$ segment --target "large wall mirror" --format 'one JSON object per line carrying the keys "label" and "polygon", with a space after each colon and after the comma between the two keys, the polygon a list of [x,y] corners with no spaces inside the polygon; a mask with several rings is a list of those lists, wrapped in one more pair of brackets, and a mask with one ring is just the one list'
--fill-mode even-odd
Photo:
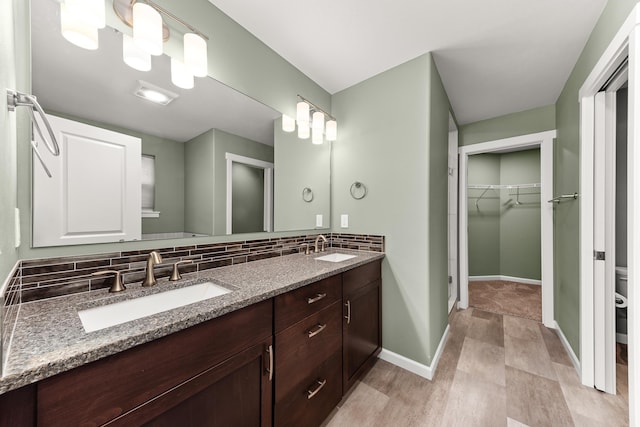
{"label": "large wall mirror", "polygon": [[[152,57],[152,69],[146,72],[138,71],[125,64],[122,59],[123,33],[131,30],[118,21],[111,7],[111,0],[107,0],[107,27],[99,31],[99,48],[95,50],[82,49],[66,41],[60,32],[60,3],[54,0],[31,0],[32,40],[32,90],[47,113],[61,118],[136,137],[141,140],[142,205],[140,218],[142,239],[178,238],[269,231],[288,231],[328,228],[330,224],[330,145],[315,146],[309,141],[281,131],[279,112],[209,77],[196,78],[194,89],[181,89],[171,83],[170,57],[166,55]],[[134,92],[146,83],[174,92],[178,97],[163,107],[136,96]],[[167,40],[165,51],[171,55],[181,34]],[[33,157],[34,183],[38,172],[38,160]],[[33,246],[51,246],[37,243],[35,226]],[[38,195],[34,190],[34,210]]]}

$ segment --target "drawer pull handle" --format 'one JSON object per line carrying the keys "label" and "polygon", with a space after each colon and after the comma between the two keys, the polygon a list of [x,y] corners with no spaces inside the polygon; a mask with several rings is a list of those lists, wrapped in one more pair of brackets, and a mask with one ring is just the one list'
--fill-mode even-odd
{"label": "drawer pull handle", "polygon": [[351,316],[351,305],[349,300],[346,301],[345,305],[347,308],[347,315],[343,317],[347,320],[347,324],[350,324]]}
{"label": "drawer pull handle", "polygon": [[318,293],[315,297],[311,297],[307,298],[307,300],[308,304],[312,304],[316,302],[321,300],[327,296],[327,294],[325,293]]}
{"label": "drawer pull handle", "polygon": [[311,338],[317,335],[325,329],[327,325],[325,324],[319,324],[313,329],[308,331],[308,337]]}
{"label": "drawer pull handle", "polygon": [[307,391],[308,395],[307,398],[310,399],[314,397],[326,384],[327,380],[323,380],[316,380],[315,389]]}

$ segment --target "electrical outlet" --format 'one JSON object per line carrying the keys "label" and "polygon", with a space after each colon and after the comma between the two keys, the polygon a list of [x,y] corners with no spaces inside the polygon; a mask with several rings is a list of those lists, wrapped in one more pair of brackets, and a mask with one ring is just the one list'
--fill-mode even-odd
{"label": "electrical outlet", "polygon": [[342,214],[341,217],[341,228],[348,228],[349,226],[349,215],[347,214]]}

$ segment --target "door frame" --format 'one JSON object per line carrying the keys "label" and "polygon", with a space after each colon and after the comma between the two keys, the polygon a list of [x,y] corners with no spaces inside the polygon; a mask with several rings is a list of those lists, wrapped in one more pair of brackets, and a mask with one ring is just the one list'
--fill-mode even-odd
{"label": "door frame", "polygon": [[542,323],[549,328],[555,328],[554,311],[553,248],[553,205],[546,202],[553,198],[553,141],[556,136],[556,130],[542,132],[492,141],[460,147],[459,156],[459,224],[460,308],[465,310],[469,305],[468,285],[469,281],[468,256],[468,226],[467,173],[469,155],[502,152],[531,148],[540,148],[541,205],[541,259],[542,303]]}
{"label": "door frame", "polygon": [[[640,28],[640,6],[636,5],[616,34],[586,79],[579,91],[578,101],[580,105],[580,334],[581,380],[584,385],[593,387],[595,375],[594,338],[594,303],[605,303],[595,300],[592,272],[593,267],[594,217],[593,213],[594,199],[593,168],[584,166],[604,159],[594,156],[595,142],[594,128],[595,124],[595,96],[628,56],[629,71],[628,76],[628,149],[627,153],[628,171],[627,181],[628,189],[628,242],[627,246],[628,258],[628,283],[635,284],[639,263],[637,259],[640,254],[640,210],[636,206],[640,202],[638,194],[640,190],[640,172],[635,165],[640,165],[640,128],[634,121],[634,116],[640,112],[640,94],[638,86],[640,82]],[[640,294],[633,285],[629,285],[627,317],[629,366],[628,370],[629,402],[634,402],[638,399],[640,376],[635,362],[637,358],[637,345],[640,332],[640,318],[633,308],[640,304]],[[635,404],[629,404],[629,425],[635,425],[638,420],[638,409]]]}
{"label": "door frame", "polygon": [[459,299],[458,291],[459,284],[458,227],[457,215],[459,214],[458,209],[458,137],[459,131],[451,113],[449,115],[448,154],[448,179],[449,183],[448,200],[448,259],[450,279],[451,293],[448,303],[449,314]]}
{"label": "door frame", "polygon": [[227,152],[225,153],[226,165],[226,235],[232,234],[232,169],[233,163],[240,163],[257,168],[264,169],[264,208],[263,231],[269,232],[273,232],[273,178],[274,164],[264,161]]}

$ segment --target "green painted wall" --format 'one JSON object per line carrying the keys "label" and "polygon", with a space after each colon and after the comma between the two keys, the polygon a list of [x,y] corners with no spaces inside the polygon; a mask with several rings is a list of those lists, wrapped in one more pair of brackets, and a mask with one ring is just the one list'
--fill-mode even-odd
{"label": "green painted wall", "polygon": [[556,129],[555,104],[543,107],[537,108],[480,121],[463,125],[459,127],[459,141],[461,146],[490,141]]}
{"label": "green painted wall", "polygon": [[[208,36],[209,75],[257,100],[292,116],[295,112],[296,95],[301,94],[326,110],[331,110],[331,95],[247,31],[206,0],[191,0],[180,2],[168,0],[158,0],[157,3],[198,28]],[[12,0],[10,5],[3,2],[2,16],[12,24],[3,25],[3,36],[0,55],[7,60],[6,64],[11,64],[10,58],[14,55],[12,46],[15,33],[19,45],[15,50],[19,63],[15,78],[25,80],[21,88],[30,93],[30,49],[29,36],[21,30],[29,28],[28,2]],[[233,237],[221,237],[87,245],[51,248],[30,248],[27,240],[23,237],[23,244],[16,256],[23,259],[107,252],[117,250],[137,250],[168,246],[174,242],[179,245],[229,240]],[[29,131],[28,119],[17,125],[17,137],[9,135],[9,140],[17,140],[17,203],[21,213],[21,228],[23,236],[28,233],[31,226],[31,194],[30,187],[31,163],[28,145]],[[3,181],[2,198],[13,199],[12,191],[16,191],[15,184]],[[15,205],[7,200],[8,205],[0,205],[2,218],[12,218]],[[11,8],[26,9],[16,17],[15,24],[11,17]],[[9,265],[17,258],[14,254],[6,261]],[[290,231],[269,236],[293,235]],[[8,242],[4,236],[13,233],[3,234],[1,241]],[[10,154],[5,158],[13,164]],[[254,237],[265,237],[259,233]]]}
{"label": "green painted wall", "polygon": [[[500,267],[500,196],[499,191],[494,190],[468,189],[468,238],[469,276],[499,275]],[[500,184],[500,155],[494,154],[476,154],[468,157],[468,185]]]}
{"label": "green painted wall", "polygon": [[264,230],[264,169],[257,168],[239,163],[233,163],[232,168],[232,229],[233,233],[239,233],[258,232]]}
{"label": "green painted wall", "polygon": [[214,175],[213,171],[214,153],[214,130],[212,129],[185,143],[185,162],[190,165],[185,170],[185,231],[196,233],[214,235]]}
{"label": "green painted wall", "polygon": [[[339,228],[339,221],[333,220],[332,231],[381,234],[386,236],[386,256],[383,262],[383,347],[423,364],[430,365],[434,354],[447,322],[446,311],[447,280],[446,247],[447,127],[448,101],[433,73],[437,73],[429,53],[378,75],[334,95],[332,113],[340,120],[339,139],[333,144],[332,163],[332,218],[339,219],[341,214],[349,214],[350,229]],[[348,190],[354,181],[364,182],[369,193],[363,200],[354,200]],[[430,196],[438,197],[431,203]]]}
{"label": "green painted wall", "polygon": [[[580,127],[578,93],[580,87],[637,2],[636,0],[616,0],[609,1],[588,40],[556,103],[557,138],[554,149],[554,194],[566,194],[580,191],[579,173],[579,139]],[[580,350],[580,328],[579,239],[579,203],[560,203],[554,210],[554,282],[555,318],[577,356]]]}
{"label": "green painted wall", "polygon": [[[27,141],[18,140],[18,128],[24,129],[29,120],[27,111],[22,107],[14,112],[8,112],[6,97],[2,96],[0,100],[0,163],[0,287],[13,268],[20,254],[15,248],[15,228],[14,213],[17,206],[17,169],[18,143],[28,145]],[[22,27],[19,22],[24,22],[27,10],[24,6],[24,2],[19,0],[7,0],[0,3],[0,71],[0,87],[3,91],[7,88],[11,89],[22,90],[29,87],[24,59],[20,54],[24,49],[23,44],[29,41],[28,27]]]}
{"label": "green painted wall", "polygon": [[[274,156],[277,167],[274,171],[274,230],[309,229],[316,228],[315,218],[317,214],[323,215],[323,227],[317,227],[326,229],[330,227],[331,143],[326,142],[321,145],[313,145],[310,140],[299,140],[296,132],[288,133],[281,130],[281,119],[275,121],[274,128],[275,141]],[[306,186],[313,191],[313,201],[305,202],[302,197],[302,191]]]}
{"label": "green painted wall", "polygon": [[[501,190],[500,195],[500,275],[509,276],[526,279],[541,280],[541,208],[540,189],[522,189],[519,196],[508,190]],[[535,149],[502,154],[500,160],[500,183],[505,185],[536,183],[540,183],[540,149]],[[519,200],[520,204],[515,204]]]}

